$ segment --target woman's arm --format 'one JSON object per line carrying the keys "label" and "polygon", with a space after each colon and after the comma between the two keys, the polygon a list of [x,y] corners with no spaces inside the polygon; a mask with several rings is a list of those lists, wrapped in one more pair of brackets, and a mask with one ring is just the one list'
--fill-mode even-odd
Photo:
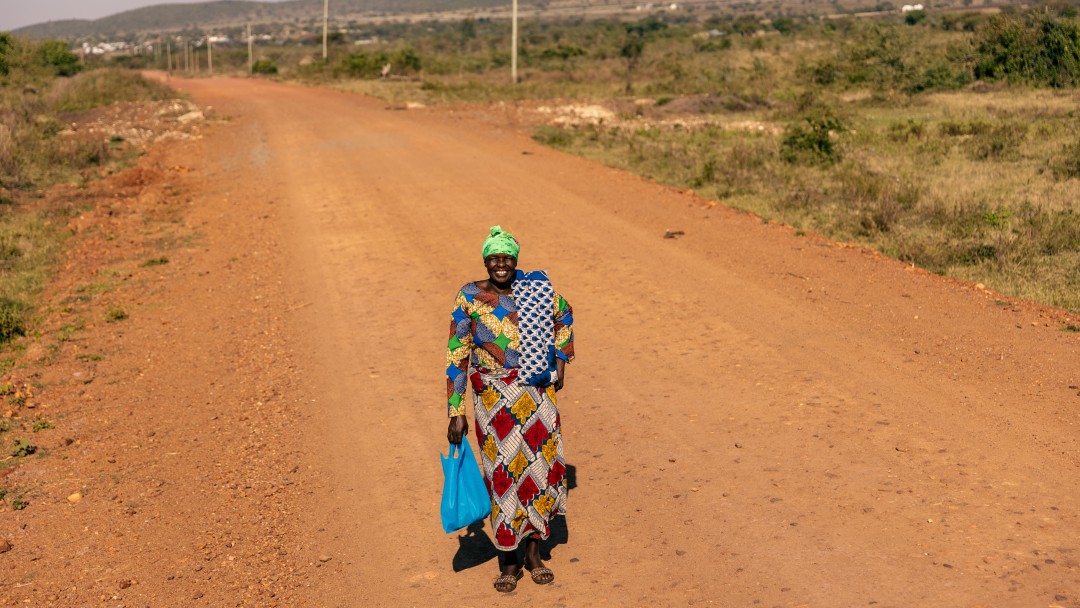
{"label": "woman's arm", "polygon": [[465,415],[465,406],[464,399],[466,390],[468,369],[473,345],[471,318],[468,312],[468,303],[463,292],[459,292],[452,315],[447,351],[447,412],[450,419],[447,436],[451,443],[460,444],[463,436],[468,430],[468,424]]}

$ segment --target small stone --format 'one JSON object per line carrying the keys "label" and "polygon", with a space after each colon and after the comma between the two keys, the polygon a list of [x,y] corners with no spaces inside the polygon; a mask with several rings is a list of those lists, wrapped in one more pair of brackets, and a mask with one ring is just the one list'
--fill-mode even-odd
{"label": "small stone", "polygon": [[121,589],[125,589],[129,588],[132,584],[131,580],[126,579],[119,582],[119,586]]}
{"label": "small stone", "polygon": [[13,548],[12,544],[7,540],[0,540],[0,553],[5,553],[9,551]]}
{"label": "small stone", "polygon": [[190,122],[203,120],[205,115],[201,112],[196,110],[185,114],[177,118],[177,121],[181,124],[186,124]]}
{"label": "small stone", "polygon": [[84,496],[79,492],[75,492],[67,497],[68,502],[72,504],[78,503]]}
{"label": "small stone", "polygon": [[323,563],[330,561],[332,559],[331,556],[326,555],[323,555],[319,556],[318,560]]}

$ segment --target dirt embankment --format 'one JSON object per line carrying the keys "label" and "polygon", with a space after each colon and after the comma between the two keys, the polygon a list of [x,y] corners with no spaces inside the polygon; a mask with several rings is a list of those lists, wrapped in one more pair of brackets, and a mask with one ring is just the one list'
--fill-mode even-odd
{"label": "dirt embankment", "polygon": [[[14,345],[26,348],[6,378],[15,392],[7,397],[5,445],[23,438],[36,453],[7,463],[0,486],[6,490],[0,546],[4,559],[0,600],[4,605],[81,606],[295,605],[318,558],[298,550],[294,513],[304,505],[302,444],[279,443],[298,423],[295,371],[280,316],[288,305],[276,273],[277,238],[270,228],[275,210],[266,199],[235,208],[223,194],[229,180],[207,163],[207,147],[229,127],[186,101],[106,107],[70,129],[73,133],[120,139],[148,150],[135,167],[80,188],[61,186],[41,201],[73,234],[44,296],[35,335]],[[200,137],[204,130],[216,134],[208,141]]]}

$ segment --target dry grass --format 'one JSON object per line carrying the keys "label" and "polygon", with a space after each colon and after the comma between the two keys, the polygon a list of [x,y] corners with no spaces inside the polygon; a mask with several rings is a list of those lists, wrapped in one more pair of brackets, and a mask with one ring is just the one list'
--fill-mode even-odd
{"label": "dry grass", "polygon": [[[1005,91],[996,93],[964,93],[947,96],[948,103],[921,103],[897,108],[850,102],[839,109],[849,130],[834,136],[844,160],[834,165],[804,166],[782,162],[778,154],[783,137],[773,132],[724,128],[719,124],[678,129],[665,128],[645,119],[617,126],[594,125],[548,128],[536,133],[539,140],[675,185],[690,188],[729,205],[846,241],[859,241],[889,254],[939,272],[981,282],[1001,291],[1080,312],[1080,177],[1063,179],[1047,169],[1070,143],[1080,141],[1080,129],[1072,118],[1080,109],[1078,99],[1035,91]],[[760,113],[725,116],[728,123],[760,118]]]}

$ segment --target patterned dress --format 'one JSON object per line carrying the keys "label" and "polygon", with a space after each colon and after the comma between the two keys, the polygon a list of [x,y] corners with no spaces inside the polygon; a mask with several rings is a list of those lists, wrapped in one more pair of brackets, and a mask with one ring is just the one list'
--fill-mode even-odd
{"label": "patterned dress", "polygon": [[[529,385],[518,378],[519,344],[518,308],[513,297],[489,294],[470,282],[458,292],[452,316],[447,358],[448,394],[448,413],[451,417],[465,414],[464,397],[467,383],[472,385],[476,437],[486,484],[492,500],[491,523],[497,549],[504,551],[514,550],[530,533],[549,538],[551,516],[565,513],[567,489],[559,413],[554,386],[538,387]],[[569,363],[574,357],[572,308],[556,293],[552,312],[555,324],[555,356]]]}

